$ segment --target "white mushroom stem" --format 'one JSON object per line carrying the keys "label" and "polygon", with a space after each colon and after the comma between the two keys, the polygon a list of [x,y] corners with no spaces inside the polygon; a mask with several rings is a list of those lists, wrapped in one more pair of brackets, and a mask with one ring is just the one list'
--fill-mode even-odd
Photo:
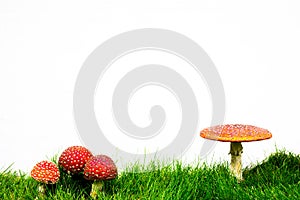
{"label": "white mushroom stem", "polygon": [[45,194],[46,192],[46,188],[45,184],[41,184],[40,186],[39,184],[38,190],[40,194]]}
{"label": "white mushroom stem", "polygon": [[45,183],[41,183],[38,187],[38,196],[34,199],[37,200],[43,198],[45,198],[46,192],[46,184]]}
{"label": "white mushroom stem", "polygon": [[242,175],[242,162],[241,157],[243,148],[241,142],[231,142],[230,146],[230,150],[231,158],[230,170],[231,172],[237,179],[239,181],[243,180]]}
{"label": "white mushroom stem", "polygon": [[90,196],[94,199],[98,198],[97,197],[97,191],[103,191],[104,182],[101,180],[95,180],[92,185],[92,190],[91,188]]}
{"label": "white mushroom stem", "polygon": [[38,187],[38,191],[40,195],[45,195],[46,191],[46,186],[43,182],[43,184],[40,184]]}

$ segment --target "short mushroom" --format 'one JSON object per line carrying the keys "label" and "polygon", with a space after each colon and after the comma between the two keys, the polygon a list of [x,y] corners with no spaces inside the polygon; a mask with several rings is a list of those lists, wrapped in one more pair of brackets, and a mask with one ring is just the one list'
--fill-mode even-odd
{"label": "short mushroom", "polygon": [[60,168],[61,166],[63,170],[70,174],[78,174],[84,171],[84,167],[86,163],[92,155],[92,154],[87,148],[80,146],[71,146],[64,150],[60,156],[58,161]]}
{"label": "short mushroom", "polygon": [[226,125],[219,125],[211,127],[204,129],[200,132],[200,136],[207,139],[220,141],[225,142],[230,142],[230,150],[229,154],[231,154],[231,158],[230,171],[237,179],[239,181],[243,180],[242,173],[242,165],[241,156],[243,148],[241,142],[247,142],[263,140],[271,138],[272,134],[268,130],[254,126],[250,125],[234,124],[228,124]]}
{"label": "short mushroom", "polygon": [[95,199],[97,196],[97,191],[103,191],[104,182],[102,181],[114,179],[118,176],[117,168],[115,164],[111,158],[105,155],[95,155],[97,156],[92,156],[87,162],[84,169],[84,177],[85,179],[94,181],[92,185],[91,194],[90,192],[91,197]]}
{"label": "short mushroom", "polygon": [[41,183],[43,184],[38,187],[39,194],[43,196],[44,194],[45,196],[46,189],[46,185],[49,184],[54,184],[59,180],[60,174],[58,167],[53,162],[47,161],[41,161],[35,165],[31,172],[31,177]]}

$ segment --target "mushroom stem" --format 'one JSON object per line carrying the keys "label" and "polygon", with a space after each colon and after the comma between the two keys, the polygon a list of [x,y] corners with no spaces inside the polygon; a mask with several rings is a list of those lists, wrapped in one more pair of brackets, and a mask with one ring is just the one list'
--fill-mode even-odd
{"label": "mushroom stem", "polygon": [[243,148],[241,142],[231,142],[230,146],[230,150],[231,158],[230,170],[232,174],[236,177],[238,181],[242,181],[243,180],[242,173],[242,162],[241,157]]}
{"label": "mushroom stem", "polygon": [[45,184],[40,184],[38,188],[39,193],[44,195],[46,191],[46,188]]}
{"label": "mushroom stem", "polygon": [[46,184],[43,183],[39,185],[38,188],[38,196],[34,199],[36,200],[41,198],[45,198],[46,194]]}
{"label": "mushroom stem", "polygon": [[103,191],[104,182],[101,180],[95,180],[92,185],[92,190],[91,188],[90,196],[94,199],[98,198],[97,197],[97,191]]}

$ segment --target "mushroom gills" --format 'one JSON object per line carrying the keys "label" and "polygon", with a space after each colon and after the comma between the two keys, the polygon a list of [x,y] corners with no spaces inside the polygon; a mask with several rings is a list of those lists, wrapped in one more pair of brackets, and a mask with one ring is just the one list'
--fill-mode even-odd
{"label": "mushroom gills", "polygon": [[230,170],[231,172],[237,179],[239,181],[243,180],[242,175],[242,163],[241,156],[243,152],[243,148],[241,142],[231,142],[230,146],[230,150],[231,158]]}

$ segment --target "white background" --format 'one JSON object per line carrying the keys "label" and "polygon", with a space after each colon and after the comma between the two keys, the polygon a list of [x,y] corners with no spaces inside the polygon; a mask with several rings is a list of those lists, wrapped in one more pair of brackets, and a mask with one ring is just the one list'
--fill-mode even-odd
{"label": "white background", "polygon": [[[270,153],[275,151],[275,145],[280,149],[284,148],[295,153],[300,153],[300,135],[299,124],[300,102],[299,86],[300,48],[300,6],[298,1],[237,1],[195,1],[172,0],[164,1],[155,0],[149,1],[132,0],[122,1],[28,1],[20,1],[0,0],[0,7],[0,169],[14,163],[13,168],[28,172],[36,162],[51,157],[71,145],[82,144],[74,123],[72,107],[74,83],[82,64],[90,53],[104,41],[117,34],[139,28],[163,28],[182,33],[196,42],[206,51],[216,65],[224,85],[226,97],[226,116],[225,123],[241,123],[257,125],[269,130],[274,134],[271,140],[244,144],[244,166],[260,161]],[[131,101],[130,115],[137,124],[147,125],[148,110],[141,114],[138,103],[134,109],[134,102],[140,102],[143,96],[142,92]],[[204,159],[209,162],[228,160],[229,143],[218,143],[213,153]],[[203,139],[196,135],[193,145],[184,157],[189,161],[197,160]],[[179,110],[175,104],[174,113],[168,114],[170,122],[176,122]],[[199,122],[199,131],[209,125],[209,120]],[[210,109],[202,109],[199,115],[210,117]],[[208,102],[199,100],[199,108],[210,107]],[[155,93],[154,88],[148,88],[149,92]],[[190,75],[191,83],[196,80]],[[169,98],[168,94],[159,96]],[[167,113],[173,109],[166,108]]]}

